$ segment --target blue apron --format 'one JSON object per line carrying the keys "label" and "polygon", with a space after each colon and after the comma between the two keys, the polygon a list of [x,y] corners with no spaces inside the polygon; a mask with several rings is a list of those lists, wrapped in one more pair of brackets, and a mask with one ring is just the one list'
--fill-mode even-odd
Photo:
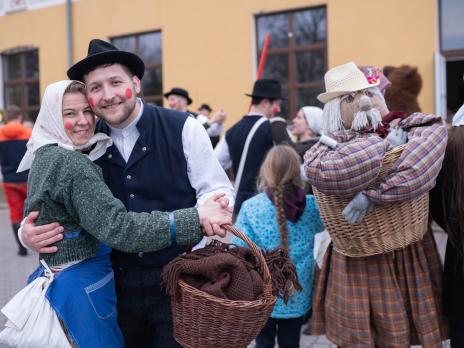
{"label": "blue apron", "polygon": [[[114,348],[124,347],[124,340],[117,321],[116,299],[114,277],[110,259],[111,248],[100,243],[96,256],[80,262],[56,274],[54,280],[47,291],[46,296],[59,318],[63,321],[68,333],[79,348],[109,347]],[[42,265],[29,277],[28,282],[42,275],[45,270]]]}

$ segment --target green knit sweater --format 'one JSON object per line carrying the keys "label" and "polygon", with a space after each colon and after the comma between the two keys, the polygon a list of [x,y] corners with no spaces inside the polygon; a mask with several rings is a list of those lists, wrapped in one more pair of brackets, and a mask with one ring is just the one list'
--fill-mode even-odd
{"label": "green knit sweater", "polygon": [[[78,237],[61,240],[55,244],[58,248],[57,253],[40,255],[49,265],[53,266],[94,256],[97,249],[98,241],[125,252],[147,252],[159,250],[171,246],[171,237],[167,212],[140,213],[128,212],[122,202],[115,198],[104,182],[101,169],[81,153],[64,149],[55,145],[45,145],[38,150],[29,173],[27,199],[25,203],[25,215],[34,210],[40,212],[36,225],[42,225],[58,221],[64,228],[65,234],[70,232],[87,231]],[[197,210],[192,208],[174,211],[177,244],[186,245],[198,242],[202,237],[202,233]]]}

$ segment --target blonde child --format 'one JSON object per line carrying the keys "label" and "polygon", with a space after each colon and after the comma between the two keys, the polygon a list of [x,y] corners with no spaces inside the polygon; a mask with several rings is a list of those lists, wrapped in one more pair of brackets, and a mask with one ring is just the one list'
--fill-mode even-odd
{"label": "blonde child", "polygon": [[[314,196],[305,194],[303,182],[300,175],[300,159],[297,153],[290,147],[286,145],[277,145],[269,151],[260,170],[258,181],[258,188],[261,193],[244,202],[237,219],[236,227],[247,235],[262,249],[272,250],[280,246],[288,251],[290,258],[296,267],[299,280],[303,288],[302,292],[295,292],[286,305],[282,299],[278,299],[270,318],[256,340],[256,348],[274,347],[276,335],[280,347],[299,347],[300,333],[303,317],[310,311],[314,263],[313,256],[314,234],[321,232],[324,228]],[[234,236],[232,243],[240,245],[245,244]]]}

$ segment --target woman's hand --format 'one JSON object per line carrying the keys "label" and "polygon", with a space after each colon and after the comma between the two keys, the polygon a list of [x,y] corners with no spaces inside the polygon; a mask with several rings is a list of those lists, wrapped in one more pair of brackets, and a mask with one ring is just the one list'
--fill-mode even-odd
{"label": "woman's hand", "polygon": [[225,237],[227,231],[220,227],[226,224],[232,224],[232,208],[228,207],[228,199],[226,198],[224,193],[219,193],[214,195],[207,200],[200,206],[197,208],[199,215],[200,223],[204,229],[206,234],[209,236],[217,235],[221,237]]}

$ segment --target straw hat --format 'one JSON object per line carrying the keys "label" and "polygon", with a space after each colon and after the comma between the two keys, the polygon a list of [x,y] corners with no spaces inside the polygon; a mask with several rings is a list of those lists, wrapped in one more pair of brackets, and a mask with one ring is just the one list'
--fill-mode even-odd
{"label": "straw hat", "polygon": [[336,97],[346,94],[369,88],[374,87],[379,85],[379,80],[372,80],[368,81],[362,71],[352,62],[334,67],[327,72],[324,77],[325,81],[326,92],[318,95],[318,100],[325,103]]}

